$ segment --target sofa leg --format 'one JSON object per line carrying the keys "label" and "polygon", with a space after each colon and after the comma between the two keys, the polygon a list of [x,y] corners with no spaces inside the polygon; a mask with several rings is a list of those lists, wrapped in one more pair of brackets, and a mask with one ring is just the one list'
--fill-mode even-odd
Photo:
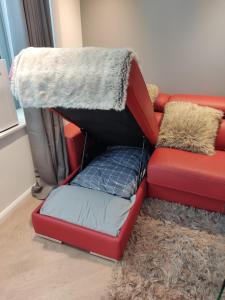
{"label": "sofa leg", "polygon": [[49,237],[41,234],[35,233],[35,236],[37,236],[51,241],[57,243],[62,244],[62,241]]}
{"label": "sofa leg", "polygon": [[113,262],[118,262],[118,260],[112,258],[102,255],[99,254],[91,251],[89,253],[92,255],[105,259]]}

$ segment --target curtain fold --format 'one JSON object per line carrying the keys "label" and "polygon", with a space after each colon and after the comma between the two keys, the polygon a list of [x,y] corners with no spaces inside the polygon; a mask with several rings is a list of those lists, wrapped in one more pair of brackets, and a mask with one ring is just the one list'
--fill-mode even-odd
{"label": "curtain fold", "polygon": [[[27,108],[24,111],[26,120],[28,137],[30,142],[32,155],[34,164],[36,182],[32,189],[32,195],[39,199],[45,199],[52,189],[58,185],[69,173],[68,162],[65,139],[64,136],[64,125],[61,117],[47,109]],[[53,47],[53,42],[51,25],[49,0],[23,0],[24,9],[30,46],[37,47]]]}
{"label": "curtain fold", "polygon": [[53,45],[53,38],[51,24],[50,8],[49,4],[49,0],[23,0],[23,4],[24,8],[26,22],[27,24],[27,28],[29,40],[30,45],[34,47],[52,47]]}

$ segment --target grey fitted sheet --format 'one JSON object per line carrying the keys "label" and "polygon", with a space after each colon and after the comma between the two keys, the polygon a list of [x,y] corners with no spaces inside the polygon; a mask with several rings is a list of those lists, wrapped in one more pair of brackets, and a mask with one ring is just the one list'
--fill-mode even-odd
{"label": "grey fitted sheet", "polygon": [[121,228],[127,218],[129,211],[134,201],[125,199],[99,191],[94,190],[77,186],[64,185],[66,186],[61,186],[52,191],[41,208],[40,214],[53,217],[94,230],[114,236],[118,235]]}

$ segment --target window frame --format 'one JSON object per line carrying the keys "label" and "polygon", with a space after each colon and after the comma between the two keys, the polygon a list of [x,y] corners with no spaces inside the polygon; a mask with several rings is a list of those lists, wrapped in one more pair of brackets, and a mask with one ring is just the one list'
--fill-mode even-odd
{"label": "window frame", "polygon": [[[9,73],[14,56],[13,46],[12,42],[10,29],[8,17],[8,13],[7,9],[6,2],[5,0],[1,0],[0,3],[0,58],[4,59],[6,62],[7,68]],[[16,110],[21,108],[20,104],[14,97],[15,108]]]}
{"label": "window frame", "polygon": [[14,55],[13,54],[12,44],[11,40],[11,36],[10,34],[8,21],[7,14],[7,10],[5,4],[5,0],[1,0],[3,1],[0,1],[0,54],[1,58],[5,59],[6,61],[7,66],[8,70],[9,71],[12,61]]}

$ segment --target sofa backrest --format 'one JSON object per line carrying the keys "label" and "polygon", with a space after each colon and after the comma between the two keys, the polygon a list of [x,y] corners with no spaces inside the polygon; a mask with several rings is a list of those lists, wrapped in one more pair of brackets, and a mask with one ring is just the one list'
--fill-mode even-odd
{"label": "sofa backrest", "polygon": [[173,101],[180,102],[178,101],[186,102],[190,102],[198,104],[203,106],[207,106],[222,110],[224,113],[225,111],[225,97],[219,96],[208,96],[200,95],[180,94],[170,95],[168,94],[160,93],[154,104],[154,110],[158,112],[163,112],[164,110],[165,105],[169,102]]}

